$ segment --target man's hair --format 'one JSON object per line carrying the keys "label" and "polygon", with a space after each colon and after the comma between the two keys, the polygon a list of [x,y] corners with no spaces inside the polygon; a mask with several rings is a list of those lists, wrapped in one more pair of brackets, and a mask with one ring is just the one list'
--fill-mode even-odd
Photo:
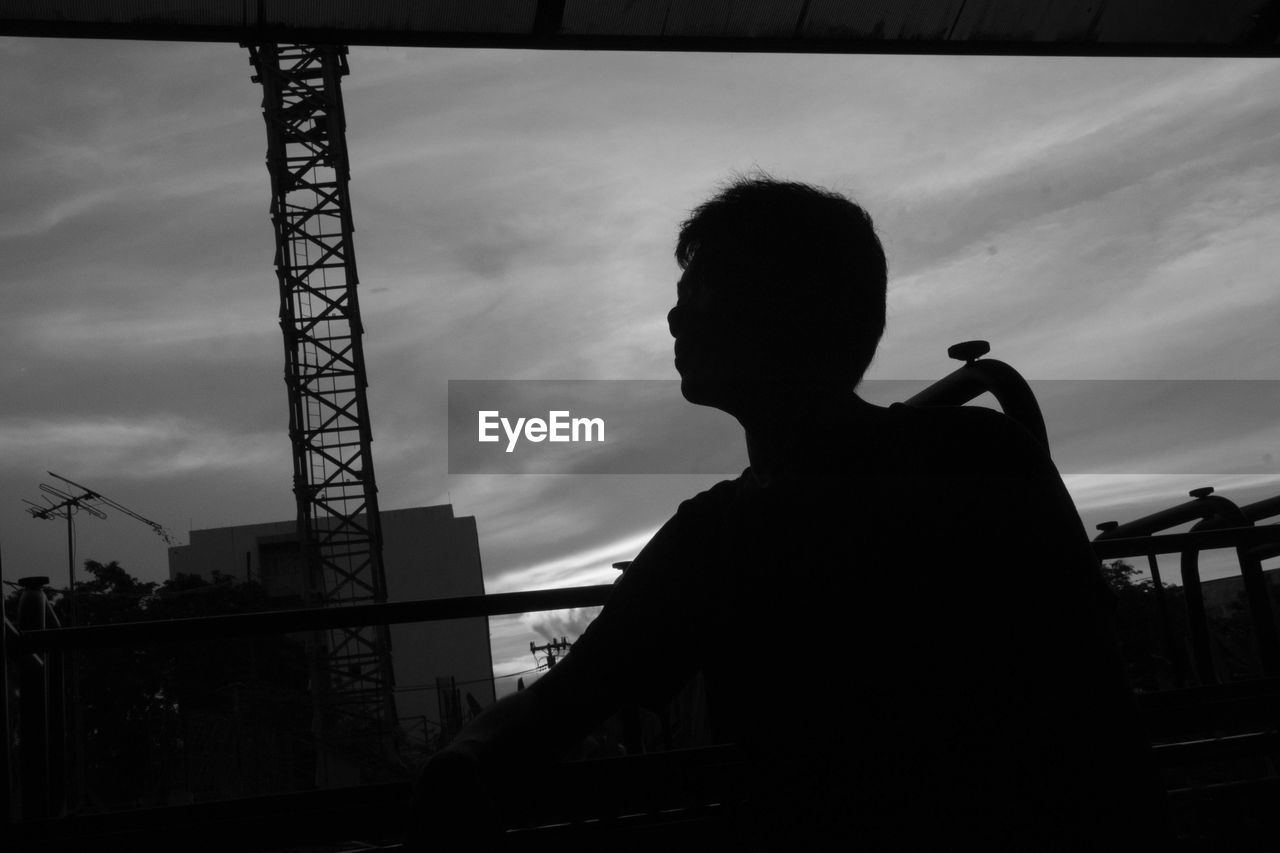
{"label": "man's hair", "polygon": [[883,248],[867,212],[845,196],[803,183],[779,181],[766,175],[739,177],[694,211],[680,227],[675,255],[681,269],[686,269],[702,247],[715,246],[715,251],[733,253],[738,270],[749,270],[749,283],[773,292],[762,294],[780,310],[790,312],[794,320],[806,325],[816,352],[829,361],[835,372],[856,384],[868,368],[885,327],[887,265]]}

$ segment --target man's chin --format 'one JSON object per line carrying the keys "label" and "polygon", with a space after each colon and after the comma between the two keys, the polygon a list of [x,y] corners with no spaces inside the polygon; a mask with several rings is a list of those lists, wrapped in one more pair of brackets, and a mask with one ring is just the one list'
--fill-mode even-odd
{"label": "man's chin", "polygon": [[683,397],[692,404],[726,410],[726,405],[731,396],[728,389],[723,381],[719,381],[687,376],[681,378],[681,392]]}
{"label": "man's chin", "polygon": [[682,395],[687,401],[696,405],[713,405],[712,401],[715,397],[713,390],[713,384],[696,378],[682,377],[680,386]]}

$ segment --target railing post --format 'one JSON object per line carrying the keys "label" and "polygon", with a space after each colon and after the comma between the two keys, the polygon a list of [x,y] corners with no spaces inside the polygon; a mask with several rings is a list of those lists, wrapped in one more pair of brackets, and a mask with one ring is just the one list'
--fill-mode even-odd
{"label": "railing post", "polygon": [[[1270,602],[1270,595],[1256,548],[1240,546],[1236,550],[1244,589],[1254,632],[1254,638],[1264,673],[1268,677],[1280,676],[1280,643]],[[1216,517],[1207,517],[1193,527],[1193,531],[1228,526],[1246,527],[1254,524],[1256,513],[1248,513],[1224,497],[1212,495],[1212,488],[1192,489],[1191,496],[1206,503],[1213,501],[1218,507]],[[1189,609],[1194,605],[1199,611],[1198,618],[1205,633],[1199,642],[1204,646],[1203,653],[1207,666],[1212,666],[1208,648],[1207,624],[1198,570],[1199,549],[1182,553],[1184,588]]]}
{"label": "railing post", "polygon": [[[47,733],[49,778],[48,782],[51,816],[59,816],[65,813],[67,806],[67,716],[66,663],[73,654],[55,650],[47,653],[45,657],[48,726]],[[58,628],[62,626],[51,606],[47,610],[46,627]]]}
{"label": "railing post", "polygon": [[[1100,543],[1110,539],[1148,536],[1193,520],[1198,522],[1192,529],[1193,533],[1225,528],[1248,529],[1257,518],[1275,510],[1270,501],[1251,506],[1251,513],[1246,513],[1230,500],[1214,494],[1212,486],[1190,490],[1192,500],[1121,525],[1106,525],[1093,542]],[[1280,649],[1259,559],[1254,552],[1256,548],[1237,543],[1236,549],[1255,627],[1255,635],[1265,672],[1273,677],[1280,670]],[[1189,637],[1193,650],[1196,673],[1202,685],[1218,684],[1214,668],[1198,568],[1199,545],[1183,548],[1181,565],[1184,595],[1187,611]]]}
{"label": "railing post", "polygon": [[10,709],[9,648],[11,635],[16,633],[16,628],[5,615],[0,631],[0,660],[3,664],[3,669],[0,673],[3,685],[3,702],[0,706],[0,731],[4,731],[6,740],[0,760],[0,788],[3,794],[1,816],[6,826],[15,819],[14,806],[15,802],[12,770],[13,766],[12,734]]}
{"label": "railing post", "polygon": [[[49,800],[48,683],[45,663],[47,656],[24,654],[19,658],[20,723],[21,817],[26,820],[47,818],[49,814]],[[48,577],[26,577],[18,579],[22,589],[19,599],[18,626],[20,633],[45,629],[48,602],[42,588],[49,583]]]}
{"label": "railing post", "polygon": [[906,401],[909,406],[959,406],[969,402],[988,392],[995,397],[1003,412],[1021,425],[1048,451],[1049,447],[1047,431],[1039,405],[1028,383],[1014,368],[999,360],[983,358],[991,349],[987,341],[968,341],[952,345],[947,352],[949,357],[964,362],[963,366],[938,380]]}

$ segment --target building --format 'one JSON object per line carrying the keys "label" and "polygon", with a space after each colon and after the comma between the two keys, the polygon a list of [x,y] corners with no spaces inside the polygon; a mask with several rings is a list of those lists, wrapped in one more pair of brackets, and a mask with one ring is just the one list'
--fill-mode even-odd
{"label": "building", "polygon": [[[487,618],[475,618],[390,626],[397,715],[410,744],[427,751],[434,748],[477,710],[495,702],[492,659]],[[475,517],[455,517],[451,504],[386,511],[382,513],[383,555],[388,601],[394,602],[485,594]],[[297,542],[294,520],[191,531],[189,544],[169,549],[169,577],[186,574],[212,579],[215,572],[262,583],[273,605],[282,608],[305,606],[307,581]]]}

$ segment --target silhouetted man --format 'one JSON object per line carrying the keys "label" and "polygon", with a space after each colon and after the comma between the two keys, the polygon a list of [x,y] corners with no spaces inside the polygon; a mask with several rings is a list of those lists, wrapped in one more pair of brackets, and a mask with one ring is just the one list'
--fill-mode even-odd
{"label": "silhouetted man", "polygon": [[[867,213],[842,196],[800,184],[758,178],[737,181],[696,210],[681,228],[675,257],[683,270],[669,322],[685,398],[732,414],[745,429],[750,468],[683,503],[626,570],[603,611],[564,660],[534,685],[489,709],[429,764],[419,787],[411,822],[496,827],[504,780],[529,779],[623,703],[660,706],[702,669],[712,730],[719,741],[740,744],[748,760],[747,798],[726,830],[728,843],[763,849],[799,844],[850,844],[872,849],[944,848],[1093,850],[1131,846],[1148,830],[1156,799],[1108,621],[1108,597],[1077,513],[1045,450],[1010,418],[982,408],[877,407],[853,395],[885,329],[885,256]],[[652,654],[657,637],[669,652]]]}

